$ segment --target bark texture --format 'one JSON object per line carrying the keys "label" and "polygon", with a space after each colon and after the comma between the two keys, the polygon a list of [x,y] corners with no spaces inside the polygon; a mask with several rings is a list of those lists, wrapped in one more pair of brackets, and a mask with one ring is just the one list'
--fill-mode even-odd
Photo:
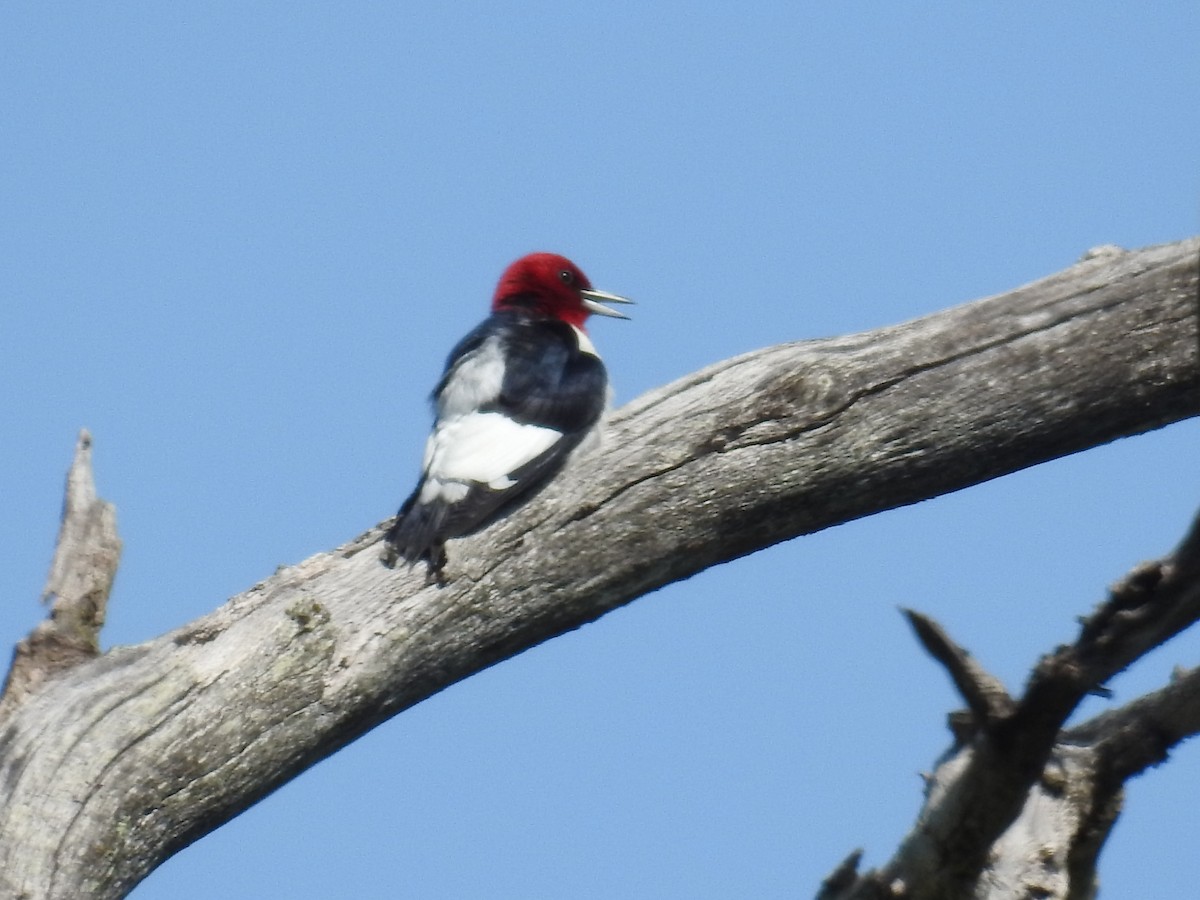
{"label": "bark texture", "polygon": [[[519,513],[474,537],[450,543],[445,585],[427,584],[421,571],[386,570],[379,562],[380,525],[337,549],[288,567],[185,627],[144,644],[41,669],[40,681],[10,682],[0,718],[0,897],[121,897],[163,860],[384,719],[499,660],[587,622],[659,586],[779,541],[953,490],[1200,412],[1197,303],[1199,239],[1132,252],[1103,247],[1066,271],[1014,291],[893,327],[843,338],[780,345],[719,363],[640,398],[614,414],[583,478],[573,466]],[[853,865],[825,885],[832,897],[857,883]],[[972,708],[989,709],[988,689],[975,687]]]}

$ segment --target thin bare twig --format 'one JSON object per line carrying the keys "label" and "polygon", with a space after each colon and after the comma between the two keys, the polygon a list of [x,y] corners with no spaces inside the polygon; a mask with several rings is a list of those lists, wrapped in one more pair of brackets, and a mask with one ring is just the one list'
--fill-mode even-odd
{"label": "thin bare twig", "polygon": [[955,643],[935,620],[911,609],[902,609],[925,650],[946,668],[960,694],[971,711],[978,727],[989,728],[1010,716],[1015,708],[1014,702],[1000,680],[988,672],[964,649]]}

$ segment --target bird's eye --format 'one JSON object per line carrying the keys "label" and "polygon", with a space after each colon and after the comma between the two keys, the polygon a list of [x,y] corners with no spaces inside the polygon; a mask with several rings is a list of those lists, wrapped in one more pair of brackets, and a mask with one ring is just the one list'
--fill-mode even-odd
{"label": "bird's eye", "polygon": [[558,273],[560,279],[564,284],[569,285],[574,282],[574,274],[569,270],[563,269]]}

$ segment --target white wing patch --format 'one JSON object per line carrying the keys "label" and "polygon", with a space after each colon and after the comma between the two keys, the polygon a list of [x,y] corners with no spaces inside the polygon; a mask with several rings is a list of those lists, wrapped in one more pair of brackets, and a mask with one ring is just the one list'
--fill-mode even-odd
{"label": "white wing patch", "polygon": [[426,478],[419,500],[425,504],[439,497],[449,502],[461,501],[472,483],[486,486],[494,490],[504,490],[517,484],[510,476],[515,471],[544,453],[563,437],[562,431],[546,427],[519,423],[498,412],[474,412],[439,422],[426,445],[424,466]]}

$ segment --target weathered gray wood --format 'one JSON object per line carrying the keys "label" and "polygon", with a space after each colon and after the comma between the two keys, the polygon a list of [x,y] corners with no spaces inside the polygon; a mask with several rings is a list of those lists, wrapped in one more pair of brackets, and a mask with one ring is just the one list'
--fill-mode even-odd
{"label": "weathered gray wood", "polygon": [[41,599],[51,605],[51,614],[17,645],[0,701],[0,722],[47,679],[99,654],[98,634],[104,622],[106,606],[118,566],[121,549],[114,507],[96,496],[91,463],[91,436],[85,429],[78,436],[75,454],[67,478],[60,530],[49,576]]}
{"label": "weathered gray wood", "polygon": [[271,790],[389,716],[490,664],[588,622],[656,587],[776,542],[954,489],[1200,413],[1196,292],[1199,239],[1134,252],[1104,251],[1036,284],[898,326],[838,339],[782,345],[723,362],[641,397],[612,416],[604,442],[519,513],[480,535],[450,544],[446,586],[426,585],[422,572],[389,571],[378,562],[380,529],[279,572],[186,627],[137,647],[119,648],[76,666],[22,699],[0,726],[0,896],[120,897],[171,853],[208,832]]}

